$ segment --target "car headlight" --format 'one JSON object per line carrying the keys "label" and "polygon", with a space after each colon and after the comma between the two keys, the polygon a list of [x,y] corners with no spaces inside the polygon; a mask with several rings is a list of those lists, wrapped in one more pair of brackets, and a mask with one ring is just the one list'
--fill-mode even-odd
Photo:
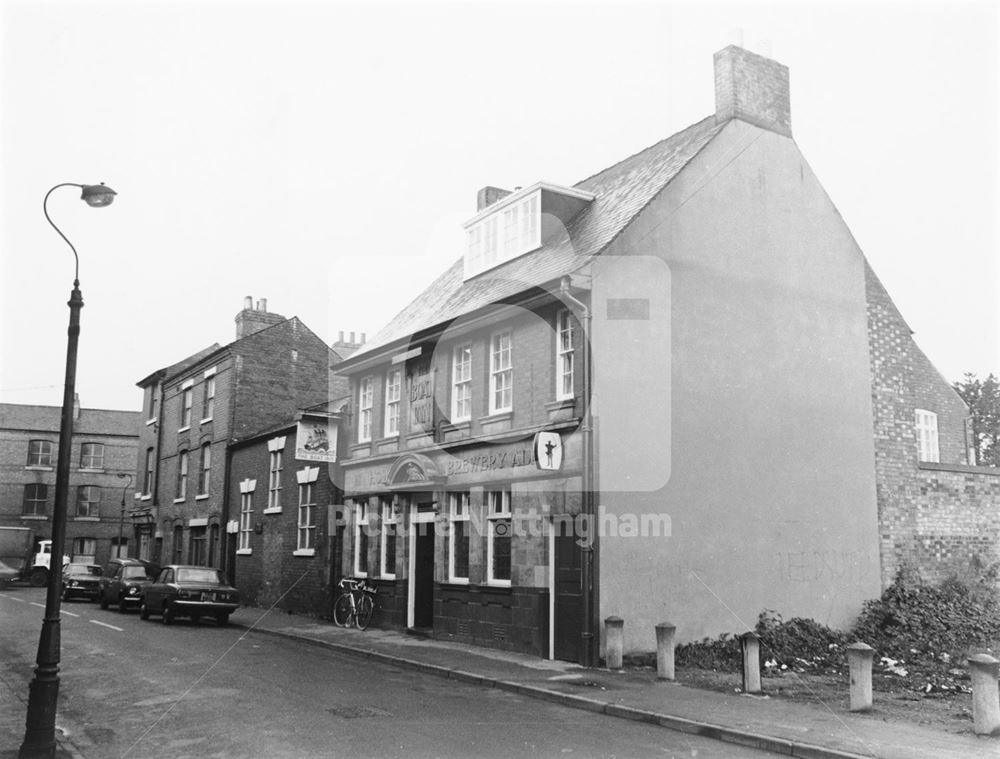
{"label": "car headlight", "polygon": [[74,580],[70,580],[68,584],[69,587],[76,587],[78,586],[78,582]]}

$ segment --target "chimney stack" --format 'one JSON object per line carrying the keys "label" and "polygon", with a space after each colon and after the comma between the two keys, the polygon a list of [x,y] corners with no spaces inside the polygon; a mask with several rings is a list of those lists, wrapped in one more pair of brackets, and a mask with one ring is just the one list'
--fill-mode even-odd
{"label": "chimney stack", "polygon": [[720,124],[734,118],[742,120],[785,136],[791,136],[789,73],[787,67],[773,60],[746,50],[736,45],[731,45],[714,54],[716,109],[716,123]]}
{"label": "chimney stack", "polygon": [[479,190],[477,194],[477,213],[497,202],[511,193],[510,191],[495,187],[487,186]]}
{"label": "chimney stack", "polygon": [[344,335],[344,331],[339,331],[338,341],[332,344],[332,348],[343,358],[347,358],[361,348],[366,343],[366,333],[362,332],[359,334],[360,340],[356,340],[358,333],[351,331],[349,334],[349,339],[345,342]]}
{"label": "chimney stack", "polygon": [[253,296],[245,296],[243,306],[243,310],[235,316],[236,328],[236,339],[241,339],[286,320],[281,314],[267,313],[267,301],[265,297],[258,300],[256,309],[253,307]]}

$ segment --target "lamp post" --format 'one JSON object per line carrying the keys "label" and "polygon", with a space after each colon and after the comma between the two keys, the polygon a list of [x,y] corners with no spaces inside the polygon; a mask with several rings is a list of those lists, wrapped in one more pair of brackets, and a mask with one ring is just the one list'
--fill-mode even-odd
{"label": "lamp post", "polygon": [[117,477],[121,479],[128,478],[128,482],[122,487],[120,521],[119,526],[117,546],[117,556],[121,559],[121,545],[123,534],[123,528],[125,512],[125,494],[133,480],[132,474],[122,473],[118,473]]}
{"label": "lamp post", "polygon": [[85,185],[73,183],[62,183],[50,188],[43,201],[43,212],[47,221],[71,248],[75,261],[75,277],[68,305],[70,309],[64,392],[57,459],[55,496],[52,520],[52,538],[51,555],[53,559],[48,576],[45,612],[38,646],[34,676],[30,684],[25,736],[19,752],[19,759],[53,758],[55,754],[55,720],[59,688],[60,636],[60,596],[61,574],[55,565],[56,557],[63,557],[65,540],[69,473],[73,428],[73,414],[80,311],[83,305],[82,294],[79,288],[79,258],[73,245],[52,221],[47,211],[48,197],[57,189],[70,186],[82,189],[81,199],[94,208],[111,205],[116,193],[105,185]]}

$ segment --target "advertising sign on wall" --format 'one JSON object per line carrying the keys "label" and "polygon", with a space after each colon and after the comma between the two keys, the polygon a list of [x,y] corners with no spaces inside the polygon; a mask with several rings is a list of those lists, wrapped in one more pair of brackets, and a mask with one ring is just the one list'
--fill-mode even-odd
{"label": "advertising sign on wall", "polygon": [[336,461],[337,439],[337,424],[335,420],[318,416],[314,417],[304,416],[298,421],[295,458],[299,460],[331,463]]}

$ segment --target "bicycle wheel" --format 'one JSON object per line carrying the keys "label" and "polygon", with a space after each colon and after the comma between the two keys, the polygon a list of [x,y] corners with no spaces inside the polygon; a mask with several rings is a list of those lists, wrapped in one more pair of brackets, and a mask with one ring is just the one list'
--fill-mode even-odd
{"label": "bicycle wheel", "polygon": [[370,595],[364,594],[360,600],[356,618],[356,625],[361,630],[365,630],[370,624],[374,609],[374,601]]}
{"label": "bicycle wheel", "polygon": [[350,623],[353,610],[352,598],[347,592],[338,598],[335,604],[333,612],[333,618],[336,625],[343,627],[347,627]]}

